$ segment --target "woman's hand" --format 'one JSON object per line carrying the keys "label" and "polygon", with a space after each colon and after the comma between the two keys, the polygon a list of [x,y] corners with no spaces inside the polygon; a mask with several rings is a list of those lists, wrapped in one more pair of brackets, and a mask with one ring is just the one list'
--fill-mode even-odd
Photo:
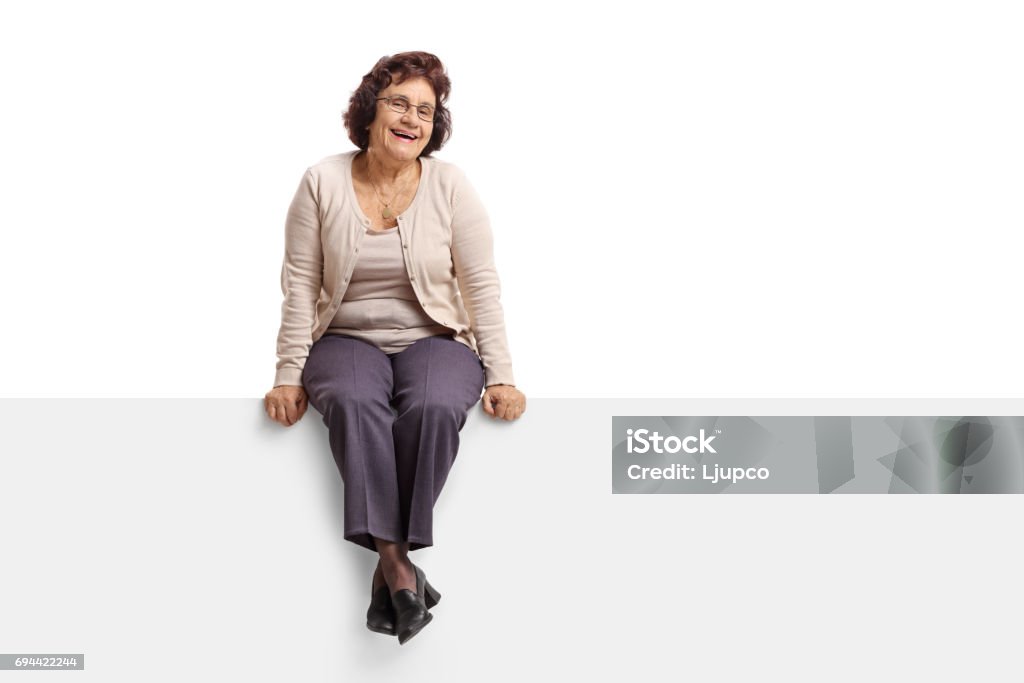
{"label": "woman's hand", "polygon": [[514,386],[502,385],[492,385],[485,390],[482,401],[484,411],[493,417],[511,421],[517,419],[526,411],[526,396]]}
{"label": "woman's hand", "polygon": [[308,402],[306,392],[302,386],[280,385],[268,392],[265,397],[265,409],[270,418],[285,426],[291,426],[300,420],[308,407]]}

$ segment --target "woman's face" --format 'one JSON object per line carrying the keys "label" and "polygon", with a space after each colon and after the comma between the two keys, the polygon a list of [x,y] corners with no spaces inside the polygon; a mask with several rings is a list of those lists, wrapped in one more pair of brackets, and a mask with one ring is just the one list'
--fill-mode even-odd
{"label": "woman's face", "polygon": [[428,105],[432,110],[436,108],[435,94],[428,80],[421,77],[412,77],[399,84],[393,83],[378,93],[377,98],[392,97],[403,97],[410,104],[404,115],[392,110],[387,101],[378,99],[375,118],[369,127],[369,150],[394,161],[410,162],[416,160],[429,141],[433,131],[433,122],[421,120],[416,109],[423,105]]}

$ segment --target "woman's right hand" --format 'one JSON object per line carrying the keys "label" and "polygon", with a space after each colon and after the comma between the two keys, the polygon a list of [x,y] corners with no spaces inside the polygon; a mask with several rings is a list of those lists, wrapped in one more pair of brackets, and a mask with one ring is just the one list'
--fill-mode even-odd
{"label": "woman's right hand", "polygon": [[306,393],[302,386],[280,385],[268,392],[265,397],[265,409],[270,418],[285,426],[291,426],[300,420],[308,407],[308,401]]}

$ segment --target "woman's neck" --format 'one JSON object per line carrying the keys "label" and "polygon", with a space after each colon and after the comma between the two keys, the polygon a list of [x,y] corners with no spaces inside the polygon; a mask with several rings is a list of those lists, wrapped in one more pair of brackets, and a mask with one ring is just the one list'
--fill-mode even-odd
{"label": "woman's neck", "polygon": [[418,173],[419,167],[418,158],[407,162],[384,159],[375,154],[369,149],[365,154],[364,168],[371,179],[380,184],[392,185],[401,184],[408,181]]}

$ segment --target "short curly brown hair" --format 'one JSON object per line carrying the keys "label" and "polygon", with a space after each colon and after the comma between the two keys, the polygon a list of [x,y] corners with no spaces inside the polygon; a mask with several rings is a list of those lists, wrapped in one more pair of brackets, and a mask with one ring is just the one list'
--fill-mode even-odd
{"label": "short curly brown hair", "polygon": [[424,77],[431,85],[437,100],[432,135],[420,156],[428,156],[446,143],[451,136],[451,115],[445,104],[450,92],[450,82],[441,60],[430,52],[414,51],[382,57],[365,76],[349,100],[349,106],[343,118],[350,139],[361,151],[366,151],[369,144],[369,133],[367,129],[376,116],[378,93],[393,83],[401,83],[411,77]]}

